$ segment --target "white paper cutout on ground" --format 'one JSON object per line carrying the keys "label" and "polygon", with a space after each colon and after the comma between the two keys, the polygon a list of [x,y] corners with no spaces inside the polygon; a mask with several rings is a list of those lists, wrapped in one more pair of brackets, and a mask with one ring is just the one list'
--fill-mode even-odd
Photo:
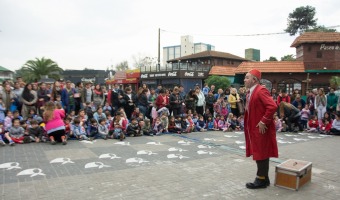
{"label": "white paper cutout on ground", "polygon": [[159,142],[148,142],[145,144],[152,145],[164,145]]}
{"label": "white paper cutout on ground", "polygon": [[88,144],[92,144],[97,141],[95,140],[91,141],[85,140],[81,140],[80,142]]}
{"label": "white paper cutout on ground", "polygon": [[204,150],[200,150],[196,152],[200,155],[205,154],[213,155],[211,154],[216,154],[218,153]]}
{"label": "white paper cutout on ground", "polygon": [[17,162],[10,162],[6,163],[0,164],[0,169],[4,169],[8,170],[15,169],[21,169],[21,167],[19,167],[19,163]]}
{"label": "white paper cutout on ground", "polygon": [[244,160],[242,159],[234,159],[235,162],[244,162]]}
{"label": "white paper cutout on ground", "polygon": [[189,144],[193,143],[195,142],[186,141],[182,140],[177,142],[179,143],[177,144],[186,145],[191,145]]}
{"label": "white paper cutout on ground", "polygon": [[320,139],[325,137],[312,136],[308,136],[308,138],[315,139]]}
{"label": "white paper cutout on ground", "polygon": [[236,144],[243,144],[245,142],[243,141],[235,141]]}
{"label": "white paper cutout on ground", "polygon": [[180,148],[178,148],[172,147],[168,149],[168,151],[173,152],[173,151],[177,151],[181,152],[184,151],[188,151]]}
{"label": "white paper cutout on ground", "polygon": [[234,132],[237,134],[244,134],[244,132]]}
{"label": "white paper cutout on ground", "polygon": [[70,158],[57,158],[49,162],[52,163],[62,163],[60,164],[74,163],[73,160],[72,162]]}
{"label": "white paper cutout on ground", "polygon": [[299,135],[289,134],[284,134],[285,136],[290,137],[297,137]]}
{"label": "white paper cutout on ground", "polygon": [[108,153],[106,154],[102,154],[98,157],[101,159],[102,158],[108,158],[113,159],[120,158],[122,157],[118,157],[116,154]]}
{"label": "white paper cutout on ground", "polygon": [[295,138],[294,139],[294,140],[299,141],[308,141],[309,139]]}
{"label": "white paper cutout on ground", "polygon": [[113,144],[123,145],[124,146],[125,145],[126,146],[130,145],[130,142],[117,142]]}
{"label": "white paper cutout on ground", "polygon": [[279,137],[276,138],[279,139],[283,139],[285,138]]}
{"label": "white paper cutout on ground", "polygon": [[205,141],[224,141],[222,140],[218,140],[214,138],[204,138]]}
{"label": "white paper cutout on ground", "polygon": [[126,163],[145,163],[150,162],[141,158],[135,157],[133,158],[128,158],[126,161]]}
{"label": "white paper cutout on ground", "polygon": [[320,137],[332,137],[334,136],[330,135],[319,134]]}
{"label": "white paper cutout on ground", "polygon": [[224,137],[231,138],[236,137],[240,137],[238,136],[226,135],[224,135]]}
{"label": "white paper cutout on ground", "polygon": [[108,165],[105,165],[101,162],[89,162],[91,163],[87,163],[85,166],[85,169],[90,168],[99,168],[100,169],[106,167],[112,167]]}
{"label": "white paper cutout on ground", "polygon": [[27,169],[22,171],[17,174],[17,176],[26,175],[30,175],[30,177],[34,177],[38,175],[46,176],[45,175],[47,174],[42,173],[42,170],[38,168],[34,168],[30,169]]}
{"label": "white paper cutout on ground", "polygon": [[184,156],[180,154],[169,154],[168,153],[167,158],[171,159],[174,158],[184,159],[185,158],[190,158],[185,156]]}
{"label": "white paper cutout on ground", "polygon": [[152,151],[144,150],[140,150],[142,151],[138,151],[137,154],[138,155],[155,155],[158,153],[153,153]]}
{"label": "white paper cutout on ground", "polygon": [[240,149],[245,149],[247,147],[243,146],[239,146]]}
{"label": "white paper cutout on ground", "polygon": [[213,147],[206,145],[198,145],[197,147],[201,149],[205,148],[209,148],[209,149]]}
{"label": "white paper cutout on ground", "polygon": [[284,144],[288,143],[289,144],[293,144],[294,142],[287,141],[281,140],[277,140],[278,143]]}
{"label": "white paper cutout on ground", "polygon": [[302,133],[297,133],[300,135],[311,135],[308,133],[300,132]]}

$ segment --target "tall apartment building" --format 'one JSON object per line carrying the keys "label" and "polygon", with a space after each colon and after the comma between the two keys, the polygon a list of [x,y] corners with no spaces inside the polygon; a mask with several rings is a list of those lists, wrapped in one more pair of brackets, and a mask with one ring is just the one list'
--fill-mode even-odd
{"label": "tall apartment building", "polygon": [[260,50],[251,48],[247,48],[249,49],[245,49],[245,59],[247,59],[253,61],[260,61]]}
{"label": "tall apartment building", "polygon": [[211,45],[212,44],[198,43],[194,43],[193,41],[193,37],[188,35],[186,36],[181,36],[181,44],[179,45],[163,47],[163,66],[165,66],[168,60],[170,60],[188,55],[189,55],[209,50],[215,50],[215,46]]}

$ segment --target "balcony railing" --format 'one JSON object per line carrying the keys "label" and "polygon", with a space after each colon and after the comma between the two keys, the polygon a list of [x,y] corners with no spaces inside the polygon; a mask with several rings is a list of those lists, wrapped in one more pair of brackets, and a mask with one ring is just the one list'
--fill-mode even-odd
{"label": "balcony railing", "polygon": [[173,63],[171,64],[167,64],[164,66],[156,66],[158,65],[150,66],[144,66],[140,67],[140,71],[143,72],[157,72],[172,71],[176,71],[180,70],[187,71],[210,71],[211,67],[211,65],[205,64],[200,64],[182,63]]}

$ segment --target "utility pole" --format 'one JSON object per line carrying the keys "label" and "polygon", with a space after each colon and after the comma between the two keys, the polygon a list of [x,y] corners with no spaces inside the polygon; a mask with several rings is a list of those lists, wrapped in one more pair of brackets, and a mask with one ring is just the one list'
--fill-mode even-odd
{"label": "utility pole", "polygon": [[157,66],[159,72],[160,70],[160,27],[158,30],[158,61]]}

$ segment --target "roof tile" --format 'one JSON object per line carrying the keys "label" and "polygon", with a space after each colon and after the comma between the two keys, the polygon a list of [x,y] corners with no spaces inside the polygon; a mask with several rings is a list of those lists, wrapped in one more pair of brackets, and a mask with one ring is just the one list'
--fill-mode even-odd
{"label": "roof tile", "polygon": [[209,74],[210,75],[220,75],[231,76],[235,76],[235,71],[236,67],[228,66],[213,66],[210,71]]}
{"label": "roof tile", "polygon": [[329,43],[340,42],[340,33],[336,32],[306,32],[295,39],[293,43],[292,42],[291,47],[296,47],[302,44],[307,43]]}
{"label": "roof tile", "polygon": [[207,58],[211,57],[224,58],[237,60],[246,61],[247,59],[240,57],[229,53],[223,52],[215,51],[209,50],[211,51],[205,51],[198,53],[185,56],[177,58],[170,60],[166,61],[169,62],[176,62],[179,60],[188,60],[198,58]]}
{"label": "roof tile", "polygon": [[305,70],[304,63],[300,61],[274,61],[272,62],[242,62],[235,70],[235,74],[246,73],[252,69],[256,68],[257,69],[263,73],[271,73],[292,72],[305,72]]}

